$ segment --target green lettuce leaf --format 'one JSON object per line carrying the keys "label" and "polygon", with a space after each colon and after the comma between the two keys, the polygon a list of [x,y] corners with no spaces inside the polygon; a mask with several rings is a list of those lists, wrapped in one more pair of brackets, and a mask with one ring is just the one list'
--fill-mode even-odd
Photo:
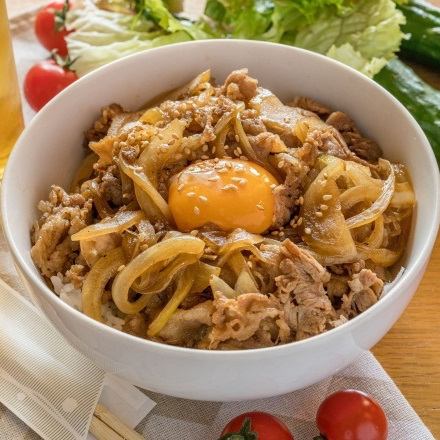
{"label": "green lettuce leaf", "polygon": [[214,20],[225,33],[229,33],[233,38],[261,39],[261,35],[267,30],[271,23],[271,17],[274,7],[272,0],[208,0],[205,9],[205,15]]}
{"label": "green lettuce leaf", "polygon": [[233,37],[266,40],[300,47],[330,56],[357,69],[370,77],[374,76],[394,55],[398,49],[404,35],[400,29],[405,20],[403,15],[392,0],[216,0],[208,0],[205,13],[227,34]]}
{"label": "green lettuce leaf", "polygon": [[161,0],[142,0],[142,9],[136,9],[137,16],[111,11],[103,10],[97,7],[92,0],[84,0],[82,6],[68,11],[66,27],[74,30],[66,37],[70,58],[74,60],[72,67],[80,77],[96,68],[115,60],[134,53],[159,46],[197,39],[207,38],[208,34],[194,24],[187,20],[180,20],[173,16],[164,5]]}

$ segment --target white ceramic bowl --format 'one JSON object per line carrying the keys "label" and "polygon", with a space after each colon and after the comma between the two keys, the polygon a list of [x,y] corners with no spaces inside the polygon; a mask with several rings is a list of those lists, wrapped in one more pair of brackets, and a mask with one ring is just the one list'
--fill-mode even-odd
{"label": "white ceramic bowl", "polygon": [[[235,400],[259,398],[281,394],[310,385],[334,373],[354,360],[362,351],[370,348],[385,334],[401,314],[413,295],[424,272],[437,232],[439,221],[439,172],[428,142],[419,126],[406,110],[386,91],[359,73],[325,57],[290,47],[260,42],[214,40],[180,44],[147,51],[110,64],[84,77],[63,92],[40,112],[24,131],[11,155],[3,181],[2,208],[5,233],[17,266],[25,281],[32,299],[67,340],[103,368],[147,389],[175,396],[203,400]],[[30,258],[30,228],[37,215],[36,206],[38,201],[47,197],[50,184],[67,185],[83,154],[82,144],[84,131],[96,119],[100,107],[116,101],[128,109],[136,109],[152,97],[182,84],[204,69],[211,68],[219,83],[231,70],[246,67],[261,83],[285,100],[299,94],[317,99],[352,116],[364,133],[378,141],[387,157],[408,164],[417,198],[413,229],[405,262],[407,269],[402,277],[384,298],[364,313],[343,326],[306,340],[277,347],[243,351],[202,351],[169,346],[134,337],[98,323],[64,304],[46,285]]]}

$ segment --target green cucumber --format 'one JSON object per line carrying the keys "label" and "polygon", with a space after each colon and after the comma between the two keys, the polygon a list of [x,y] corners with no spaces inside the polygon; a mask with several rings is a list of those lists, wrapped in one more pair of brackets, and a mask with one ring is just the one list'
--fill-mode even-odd
{"label": "green cucumber", "polygon": [[421,126],[430,142],[438,163],[440,166],[440,91],[433,88],[422,80],[413,70],[395,58],[387,64],[375,77],[375,81],[381,85],[397,98],[408,110],[414,117]]}
{"label": "green cucumber", "polygon": [[402,26],[402,30],[409,36],[402,41],[400,55],[405,58],[434,67],[440,68],[440,8],[428,4],[418,0],[410,0],[409,2],[398,6],[406,18],[406,24]]}

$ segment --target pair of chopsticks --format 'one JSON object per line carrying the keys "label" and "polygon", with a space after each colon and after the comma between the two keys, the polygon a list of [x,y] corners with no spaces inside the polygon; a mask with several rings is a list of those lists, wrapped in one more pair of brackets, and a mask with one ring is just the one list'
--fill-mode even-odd
{"label": "pair of chopsticks", "polygon": [[90,433],[94,435],[97,440],[145,440],[142,436],[130,428],[104,406],[98,403],[93,415],[90,427]]}

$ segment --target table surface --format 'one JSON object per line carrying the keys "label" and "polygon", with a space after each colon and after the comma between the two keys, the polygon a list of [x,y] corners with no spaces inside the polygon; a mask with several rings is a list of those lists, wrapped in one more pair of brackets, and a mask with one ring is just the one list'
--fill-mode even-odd
{"label": "table surface", "polygon": [[[435,245],[431,260],[420,286],[414,298],[400,319],[390,331],[372,350],[385,369],[396,383],[419,415],[432,432],[435,438],[440,438],[440,287],[440,235]],[[44,3],[48,0],[7,0],[9,16],[13,16]],[[440,73],[417,68],[418,72],[427,80],[440,88]],[[440,0],[432,1],[440,6]]]}

